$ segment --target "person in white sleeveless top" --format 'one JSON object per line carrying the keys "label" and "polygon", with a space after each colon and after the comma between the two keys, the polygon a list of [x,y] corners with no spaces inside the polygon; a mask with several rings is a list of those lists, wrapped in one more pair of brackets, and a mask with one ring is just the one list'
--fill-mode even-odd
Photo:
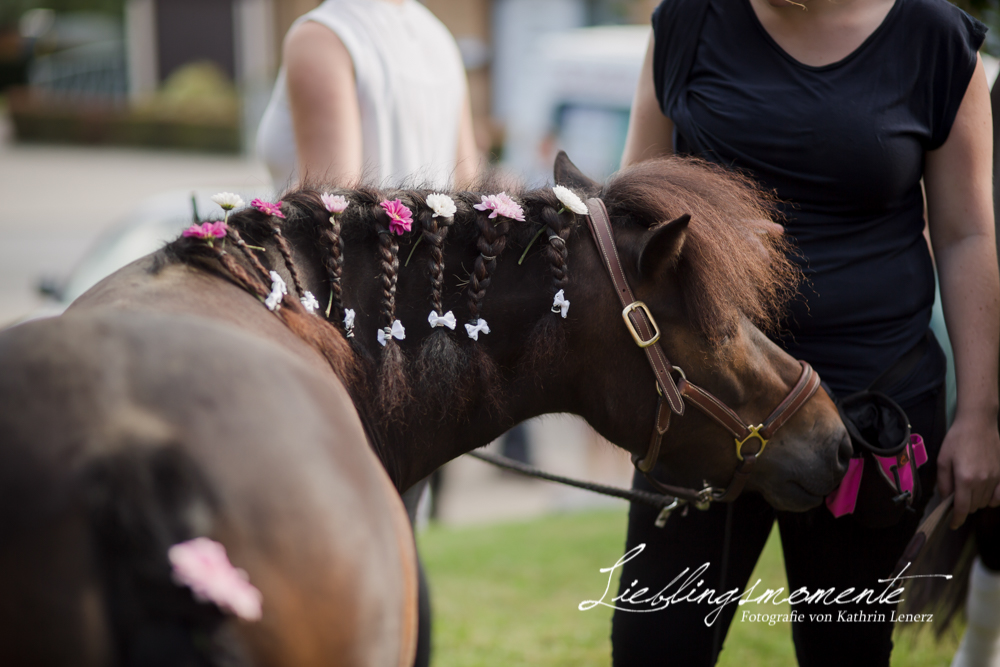
{"label": "person in white sleeveless top", "polygon": [[331,183],[346,186],[363,181],[391,187],[405,183],[436,188],[468,185],[475,177],[478,165],[465,72],[455,40],[437,18],[416,0],[329,0],[295,21],[284,42],[282,70],[258,130],[257,151],[268,167],[276,188],[307,182]]}

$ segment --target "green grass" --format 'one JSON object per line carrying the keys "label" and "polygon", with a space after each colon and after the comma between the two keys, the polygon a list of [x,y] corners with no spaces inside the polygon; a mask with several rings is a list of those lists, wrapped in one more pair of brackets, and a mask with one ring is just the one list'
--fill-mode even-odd
{"label": "green grass", "polygon": [[[488,667],[515,665],[546,667],[609,665],[611,609],[599,606],[583,612],[577,608],[581,601],[601,598],[608,577],[598,570],[613,565],[623,552],[626,509],[551,516],[527,522],[460,528],[432,526],[418,536],[419,547],[431,582],[434,608],[434,667]],[[777,667],[795,664],[789,623],[770,625],[740,621],[737,614],[718,664],[722,667]],[[925,631],[914,640],[913,635],[897,633],[892,667],[938,667],[949,664],[958,640],[951,636],[939,645]],[[752,577],[774,588],[786,585],[780,543],[776,530],[768,543]],[[770,605],[769,613],[788,613],[790,608]],[[617,578],[611,584],[612,596],[617,590]]]}

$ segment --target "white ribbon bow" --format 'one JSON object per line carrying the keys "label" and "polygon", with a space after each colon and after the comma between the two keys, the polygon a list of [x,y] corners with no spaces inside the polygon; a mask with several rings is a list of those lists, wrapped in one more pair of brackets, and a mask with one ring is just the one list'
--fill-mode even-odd
{"label": "white ribbon bow", "polygon": [[452,330],[454,330],[456,326],[456,319],[452,311],[449,311],[442,316],[437,315],[436,311],[432,310],[429,314],[428,319],[431,328],[440,327],[447,327]]}
{"label": "white ribbon bow", "polygon": [[311,314],[315,314],[316,310],[320,304],[314,295],[309,291],[305,291],[303,296],[299,299],[305,309]]}
{"label": "white ribbon bow", "polygon": [[281,303],[283,295],[287,295],[288,293],[286,284],[279,274],[274,271],[270,271],[270,276],[272,280],[271,292],[265,300],[265,305],[269,310],[274,311],[278,308]]}
{"label": "white ribbon bow", "polygon": [[565,319],[571,302],[565,299],[564,290],[560,289],[554,296],[554,300],[551,309],[552,312],[557,313],[561,312],[561,316]]}
{"label": "white ribbon bow", "polygon": [[485,320],[480,318],[474,323],[465,324],[465,325],[469,338],[478,341],[479,333],[489,334],[490,330]]}
{"label": "white ribbon bow", "polygon": [[[391,328],[387,327],[384,329],[379,329],[377,333],[377,338],[380,345],[385,346],[389,336],[393,337],[399,340],[405,339],[405,330],[400,320],[396,319],[392,324]],[[387,329],[389,330],[388,335],[386,329]]]}
{"label": "white ribbon bow", "polygon": [[352,309],[345,309],[344,324],[346,333],[346,337],[350,338],[354,336],[354,331],[355,311]]}

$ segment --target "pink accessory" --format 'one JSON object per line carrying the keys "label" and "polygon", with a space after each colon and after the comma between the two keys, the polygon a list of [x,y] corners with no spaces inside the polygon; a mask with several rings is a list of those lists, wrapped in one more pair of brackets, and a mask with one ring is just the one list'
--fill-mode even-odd
{"label": "pink accessory", "polygon": [[843,515],[853,513],[856,505],[858,493],[864,468],[864,458],[850,458],[847,472],[841,483],[834,492],[826,497],[826,505],[833,515],[838,518]]}
{"label": "pink accessory", "polygon": [[285,217],[280,208],[283,202],[279,201],[275,203],[268,202],[260,199],[255,199],[251,201],[251,206],[268,215],[280,218],[285,218]]}
{"label": "pink accessory", "polygon": [[322,194],[321,197],[322,202],[327,211],[335,215],[341,214],[348,207],[349,203],[345,197],[338,195]]}
{"label": "pink accessory", "polygon": [[[901,490],[913,492],[914,488],[913,472],[908,457],[912,455],[915,464],[918,468],[928,461],[925,443],[920,435],[911,433],[909,445],[899,455],[887,457],[872,454],[884,473],[887,479],[894,479],[893,466],[899,474],[899,485]],[[864,470],[864,457],[850,459],[848,470],[839,487],[826,498],[826,505],[835,517],[853,513],[856,507],[857,499]]]}
{"label": "pink accessory", "polygon": [[386,212],[390,219],[390,223],[389,227],[390,231],[398,235],[403,235],[404,232],[411,230],[412,222],[412,211],[398,199],[391,201],[384,201],[379,204]]}
{"label": "pink accessory", "polygon": [[204,239],[222,238],[226,236],[228,228],[227,224],[223,221],[209,222],[199,224],[194,224],[182,232],[182,237],[190,237]]}
{"label": "pink accessory", "polygon": [[481,203],[473,206],[476,210],[485,211],[489,210],[493,212],[487,217],[495,218],[499,215],[514,220],[521,221],[525,221],[523,209],[509,196],[504,192],[493,195],[481,195]]}
{"label": "pink accessory", "polygon": [[249,575],[243,570],[235,567],[229,562],[224,545],[208,538],[200,537],[171,546],[167,555],[173,568],[173,578],[176,583],[190,588],[196,599],[213,603],[245,620],[258,621],[262,614],[261,606],[262,598],[260,591],[249,582]]}

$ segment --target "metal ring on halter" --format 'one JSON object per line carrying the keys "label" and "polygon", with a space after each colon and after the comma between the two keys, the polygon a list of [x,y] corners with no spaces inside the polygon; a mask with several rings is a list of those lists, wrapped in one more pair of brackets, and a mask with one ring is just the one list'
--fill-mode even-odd
{"label": "metal ring on halter", "polygon": [[488,262],[496,260],[496,256],[487,256],[483,254],[480,255],[483,259],[483,260]]}
{"label": "metal ring on halter", "polygon": [[[687,381],[686,375],[682,369],[678,366],[674,365],[675,366],[670,367],[679,374],[683,380]],[[655,386],[659,395],[663,398],[663,393],[662,389],[659,384],[659,382],[654,382]]]}
{"label": "metal ring on halter", "polygon": [[761,443],[760,449],[756,453],[755,455],[760,455],[764,450],[769,441],[758,432],[764,428],[763,423],[756,426],[747,426],[749,433],[746,437],[741,440],[739,439],[734,439],[736,444],[736,454],[740,462],[744,460],[741,450],[742,446],[750,439],[756,437]]}

